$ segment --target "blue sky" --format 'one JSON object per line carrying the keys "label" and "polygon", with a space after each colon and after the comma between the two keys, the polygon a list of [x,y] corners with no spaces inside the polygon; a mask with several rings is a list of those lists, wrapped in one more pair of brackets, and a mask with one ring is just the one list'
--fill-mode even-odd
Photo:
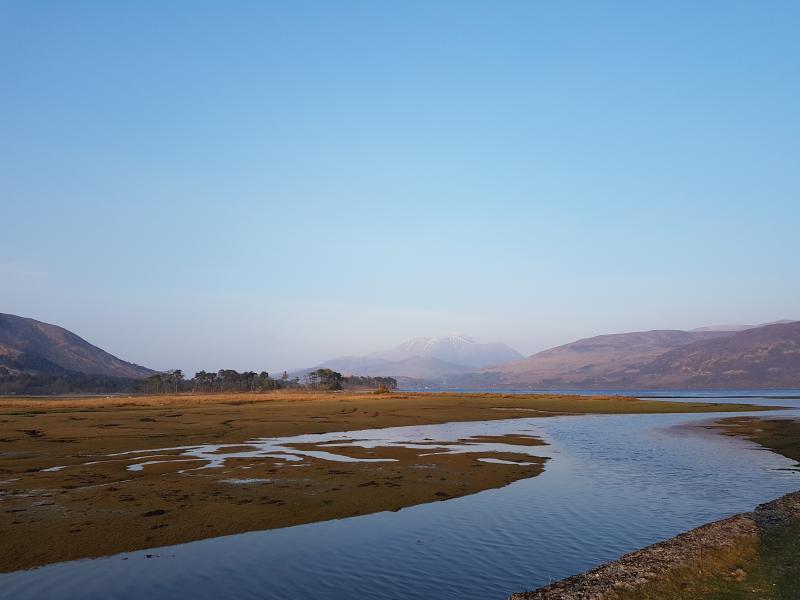
{"label": "blue sky", "polygon": [[485,341],[505,341],[526,354],[580,337],[607,332],[800,318],[800,234],[800,5],[796,2],[137,2],[5,2],[0,2],[0,201],[0,310],[63,325],[118,355],[155,368],[287,368],[305,366],[332,356],[376,350],[416,335],[463,331]]}

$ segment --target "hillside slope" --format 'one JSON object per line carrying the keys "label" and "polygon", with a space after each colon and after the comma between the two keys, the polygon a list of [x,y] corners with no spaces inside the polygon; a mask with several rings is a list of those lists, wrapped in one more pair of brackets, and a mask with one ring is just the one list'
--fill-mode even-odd
{"label": "hillside slope", "polygon": [[56,374],[64,370],[76,371],[80,373],[133,378],[143,378],[155,372],[144,367],[124,361],[97,347],[64,328],[32,319],[8,314],[0,313],[0,363],[11,369],[39,374]]}
{"label": "hillside slope", "polygon": [[766,326],[747,330],[722,338],[698,342],[670,351],[641,366],[637,374],[627,373],[610,374],[609,379],[619,376],[623,384],[645,387],[800,387],[800,321]]}
{"label": "hillside slope", "polygon": [[488,370],[499,375],[504,384],[543,387],[551,385],[583,385],[623,369],[635,368],[666,352],[696,342],[734,335],[729,331],[707,331],[655,330],[649,331],[602,335],[583,339],[535,354],[526,359],[514,362]]}

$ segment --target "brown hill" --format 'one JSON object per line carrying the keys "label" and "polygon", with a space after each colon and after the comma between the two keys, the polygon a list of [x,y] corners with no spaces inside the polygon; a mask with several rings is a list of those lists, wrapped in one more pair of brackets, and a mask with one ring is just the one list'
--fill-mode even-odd
{"label": "brown hill", "polygon": [[52,374],[67,370],[88,374],[135,378],[143,378],[155,372],[139,365],[124,361],[95,346],[64,328],[32,319],[0,313],[0,363],[11,369],[39,374]]}
{"label": "brown hill", "polygon": [[518,385],[528,387],[571,386],[583,386],[623,369],[634,369],[671,350],[697,342],[731,336],[735,332],[725,331],[701,331],[655,330],[650,331],[603,335],[583,339],[535,354],[526,359],[510,363],[487,371],[499,375],[503,385]]}
{"label": "brown hill", "polygon": [[641,387],[800,387],[800,321],[766,326],[740,332],[727,337],[697,342],[669,351],[641,366],[637,373],[623,372],[609,374],[608,381],[618,377],[622,385]]}

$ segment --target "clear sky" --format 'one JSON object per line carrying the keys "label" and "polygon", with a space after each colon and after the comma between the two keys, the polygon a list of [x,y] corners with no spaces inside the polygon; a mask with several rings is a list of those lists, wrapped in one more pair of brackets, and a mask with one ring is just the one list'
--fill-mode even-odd
{"label": "clear sky", "polygon": [[800,318],[800,2],[513,2],[302,2],[34,2],[0,1],[0,310],[62,325],[123,358],[160,369],[287,368],[307,366],[333,356],[378,350],[412,336],[464,331],[483,341],[504,341],[526,354],[577,338],[607,332]]}

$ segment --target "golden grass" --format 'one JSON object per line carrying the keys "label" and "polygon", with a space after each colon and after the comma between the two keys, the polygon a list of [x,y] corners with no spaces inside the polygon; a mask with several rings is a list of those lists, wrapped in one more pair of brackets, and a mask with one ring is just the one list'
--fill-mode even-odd
{"label": "golden grass", "polygon": [[218,393],[189,393],[154,395],[34,397],[0,397],[0,409],[60,410],[65,409],[94,409],[140,407],[220,405],[239,405],[284,402],[350,402],[357,401],[371,403],[398,400],[426,401],[430,400],[455,401],[470,401],[476,404],[483,404],[487,400],[502,400],[498,407],[532,408],[569,414],[612,413],[728,412],[748,410],[767,410],[771,408],[744,404],[715,404],[699,402],[674,402],[658,400],[641,400],[633,397],[617,396],[583,396],[550,393],[526,394],[435,392],[395,392],[387,394],[378,394],[369,391],[343,392],[292,390],[277,390],[272,392]]}
{"label": "golden grass", "polygon": [[346,393],[328,392],[313,392],[301,390],[280,390],[272,392],[246,393],[189,393],[158,395],[88,396],[24,397],[0,397],[0,408],[34,409],[49,408],[63,409],[78,408],[149,407],[199,404],[250,404],[281,401],[333,401],[359,399],[369,395],[376,396],[368,392],[350,392]]}

